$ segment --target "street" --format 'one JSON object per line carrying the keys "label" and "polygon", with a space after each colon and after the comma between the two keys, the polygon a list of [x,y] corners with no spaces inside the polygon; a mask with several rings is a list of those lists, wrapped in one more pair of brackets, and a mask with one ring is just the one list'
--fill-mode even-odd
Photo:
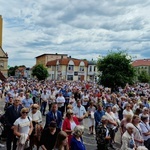
{"label": "street", "polygon": [[[86,150],[96,150],[97,148],[95,137],[95,135],[93,135],[89,134],[88,128],[87,124],[88,126],[88,119],[84,119],[84,124],[85,128],[83,136],[83,140],[86,147]],[[119,145],[120,141],[121,138],[120,137],[119,131],[116,135],[115,141],[117,142],[114,144],[114,146],[116,150],[120,148],[120,143]],[[5,102],[4,104],[4,99],[0,99],[0,110],[3,111],[4,106]],[[43,116],[43,127],[45,124],[45,116]],[[6,145],[4,148],[0,147],[0,150],[6,150]],[[0,141],[1,144],[5,144],[5,141]],[[35,150],[37,149],[35,148],[34,148]]]}

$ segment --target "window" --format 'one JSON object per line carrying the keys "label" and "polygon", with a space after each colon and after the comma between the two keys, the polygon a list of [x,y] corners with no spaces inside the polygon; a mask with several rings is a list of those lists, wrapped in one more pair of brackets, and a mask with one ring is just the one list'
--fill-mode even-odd
{"label": "window", "polygon": [[96,70],[96,66],[94,66],[94,73]]}
{"label": "window", "polygon": [[67,80],[73,80],[73,75],[68,75],[67,78]]}
{"label": "window", "polygon": [[73,71],[74,70],[74,66],[73,65],[69,65],[68,68],[68,70]]}
{"label": "window", "polygon": [[89,66],[89,72],[92,72],[92,66]]}
{"label": "window", "polygon": [[2,62],[0,62],[0,67],[3,68],[4,67],[4,63]]}
{"label": "window", "polygon": [[80,66],[80,71],[83,72],[84,70],[84,66]]}

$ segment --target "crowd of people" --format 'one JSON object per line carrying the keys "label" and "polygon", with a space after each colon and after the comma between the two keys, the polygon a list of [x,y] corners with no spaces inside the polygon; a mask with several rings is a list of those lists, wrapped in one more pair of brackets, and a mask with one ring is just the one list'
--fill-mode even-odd
{"label": "crowd of people", "polygon": [[[84,122],[85,118],[88,122],[88,126],[89,134],[94,136],[97,143],[97,150],[103,150],[114,149],[115,137],[118,132],[121,134],[121,150],[127,150],[146,149],[150,150],[150,88],[149,84],[141,84],[139,83],[131,86],[127,84],[124,88],[118,87],[116,91],[112,91],[111,89],[92,82],[78,81],[45,81],[29,80],[9,78],[6,82],[0,82],[0,95],[5,101],[4,111],[5,121],[5,125],[7,129],[7,135],[6,144],[7,150],[20,150],[33,148],[34,144],[39,148],[40,147],[44,150],[85,150],[86,148],[83,141],[84,126],[85,126]],[[43,118],[45,118],[46,122],[43,122]],[[37,141],[35,143],[35,136]]]}

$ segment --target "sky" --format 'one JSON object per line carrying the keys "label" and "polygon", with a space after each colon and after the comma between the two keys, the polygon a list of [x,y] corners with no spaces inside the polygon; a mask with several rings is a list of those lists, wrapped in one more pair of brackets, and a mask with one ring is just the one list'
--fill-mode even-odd
{"label": "sky", "polygon": [[35,65],[36,61],[35,57],[45,53],[49,53],[56,54],[54,53],[67,54],[74,58],[78,58],[90,60],[92,59],[97,60],[98,57],[105,56],[107,55],[109,51],[126,50],[129,55],[133,57],[133,59],[150,58],[150,0],[35,0],[0,0],[0,14],[3,18],[3,50],[8,53],[9,59],[8,66],[25,65],[28,67]]}

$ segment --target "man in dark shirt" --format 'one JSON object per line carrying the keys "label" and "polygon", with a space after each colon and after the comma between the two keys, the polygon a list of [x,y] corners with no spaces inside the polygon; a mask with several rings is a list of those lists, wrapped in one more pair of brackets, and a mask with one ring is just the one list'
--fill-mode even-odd
{"label": "man in dark shirt", "polygon": [[15,98],[14,101],[13,105],[9,106],[6,110],[5,117],[6,117],[6,121],[7,135],[7,140],[6,142],[7,150],[11,150],[11,144],[13,140],[13,150],[16,150],[16,139],[13,133],[14,125],[13,125],[15,121],[15,120],[19,118],[21,114],[20,113],[21,109],[23,108],[20,104],[20,100],[19,98]]}

